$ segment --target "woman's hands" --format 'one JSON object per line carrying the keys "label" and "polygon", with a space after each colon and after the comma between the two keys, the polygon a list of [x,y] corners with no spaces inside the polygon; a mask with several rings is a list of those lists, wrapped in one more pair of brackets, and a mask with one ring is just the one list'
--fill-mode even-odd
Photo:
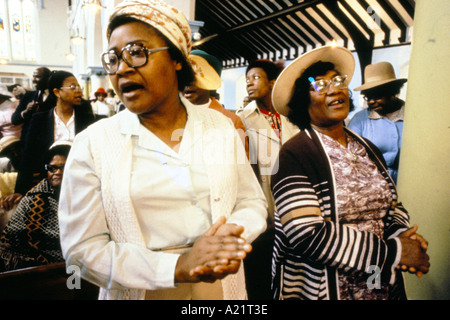
{"label": "woman's hands", "polygon": [[419,277],[428,272],[430,265],[429,261],[429,257],[426,253],[428,246],[428,242],[420,235],[416,233],[418,228],[416,225],[411,228],[401,234],[400,234],[399,238],[402,244],[402,254],[399,265],[398,264],[397,269],[404,271],[408,271],[411,273],[415,273]]}
{"label": "woman's hands", "polygon": [[221,217],[206,233],[195,242],[191,250],[179,258],[175,272],[175,279],[179,282],[213,282],[226,276],[237,272],[240,266],[241,262],[252,249],[252,246],[240,237],[244,230],[244,227],[233,224],[226,224],[226,217]]}

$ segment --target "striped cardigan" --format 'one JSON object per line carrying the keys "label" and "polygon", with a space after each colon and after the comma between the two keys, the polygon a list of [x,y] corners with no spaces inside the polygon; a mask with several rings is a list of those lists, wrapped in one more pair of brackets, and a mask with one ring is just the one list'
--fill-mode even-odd
{"label": "striped cardigan", "polygon": [[[397,193],[393,182],[388,173],[381,153],[371,142],[360,137],[346,128],[346,131],[362,144],[390,186],[393,200],[391,208],[384,218],[384,238],[380,239],[373,233],[357,230],[339,223],[333,168],[319,136],[313,129],[306,129],[289,140],[280,150],[279,161],[279,170],[273,175],[272,188],[277,211],[275,215],[276,233],[273,257],[272,274],[272,288],[275,299],[339,299],[338,270],[346,272],[361,272],[361,276],[369,278],[374,272],[368,272],[369,266],[377,266],[381,272],[381,281],[391,284],[390,298],[405,298],[402,275],[396,275],[395,268],[401,256],[401,244],[397,235],[409,227],[409,215],[397,200]],[[318,207],[322,216],[294,216],[291,211],[303,207]]]}

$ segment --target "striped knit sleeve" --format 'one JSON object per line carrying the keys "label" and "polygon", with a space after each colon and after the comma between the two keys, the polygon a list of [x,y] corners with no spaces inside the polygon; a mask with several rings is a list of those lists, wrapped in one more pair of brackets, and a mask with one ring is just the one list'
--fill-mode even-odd
{"label": "striped knit sleeve", "polygon": [[[272,188],[278,216],[281,223],[282,230],[292,251],[296,254],[318,263],[347,271],[355,271],[368,272],[369,266],[375,266],[381,269],[381,281],[393,283],[395,279],[393,271],[399,259],[399,241],[395,238],[384,241],[372,233],[359,230],[333,222],[327,218],[331,203],[327,190],[328,183],[324,183],[313,185],[308,176],[304,173],[296,160],[291,156],[280,156],[280,168],[291,168],[287,170],[280,170],[276,177]],[[300,213],[295,209],[310,208],[313,207],[320,208],[321,216]]]}

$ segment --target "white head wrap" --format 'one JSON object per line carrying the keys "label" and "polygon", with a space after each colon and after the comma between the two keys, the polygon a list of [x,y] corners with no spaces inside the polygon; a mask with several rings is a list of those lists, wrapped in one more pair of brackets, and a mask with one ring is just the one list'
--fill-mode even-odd
{"label": "white head wrap", "polygon": [[[160,0],[125,0],[116,6],[114,13],[110,16],[110,21],[119,16],[126,16],[131,17],[150,25],[159,31],[181,51],[186,58],[189,54],[192,46],[191,33],[189,22],[183,13],[177,9]],[[111,30],[107,29],[107,37],[109,38],[111,34]]]}

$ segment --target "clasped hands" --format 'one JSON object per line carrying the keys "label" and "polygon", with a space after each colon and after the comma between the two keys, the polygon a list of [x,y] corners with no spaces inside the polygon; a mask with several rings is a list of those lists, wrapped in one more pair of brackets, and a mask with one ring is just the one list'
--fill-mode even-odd
{"label": "clasped hands", "polygon": [[225,217],[220,217],[217,222],[213,224],[209,230],[195,242],[191,250],[187,253],[182,255],[178,260],[175,272],[175,279],[179,282],[213,282],[219,279],[223,279],[226,275],[236,273],[240,266],[241,262],[252,249],[252,246],[245,241],[241,236],[245,228],[234,224],[228,224]]}
{"label": "clasped hands", "polygon": [[418,228],[416,225],[411,228],[400,234],[399,238],[402,244],[402,253],[399,265],[398,264],[397,269],[410,272],[416,274],[416,276],[421,277],[424,273],[428,273],[430,265],[429,261],[429,257],[426,253],[428,246],[428,242],[420,235],[416,233]]}

